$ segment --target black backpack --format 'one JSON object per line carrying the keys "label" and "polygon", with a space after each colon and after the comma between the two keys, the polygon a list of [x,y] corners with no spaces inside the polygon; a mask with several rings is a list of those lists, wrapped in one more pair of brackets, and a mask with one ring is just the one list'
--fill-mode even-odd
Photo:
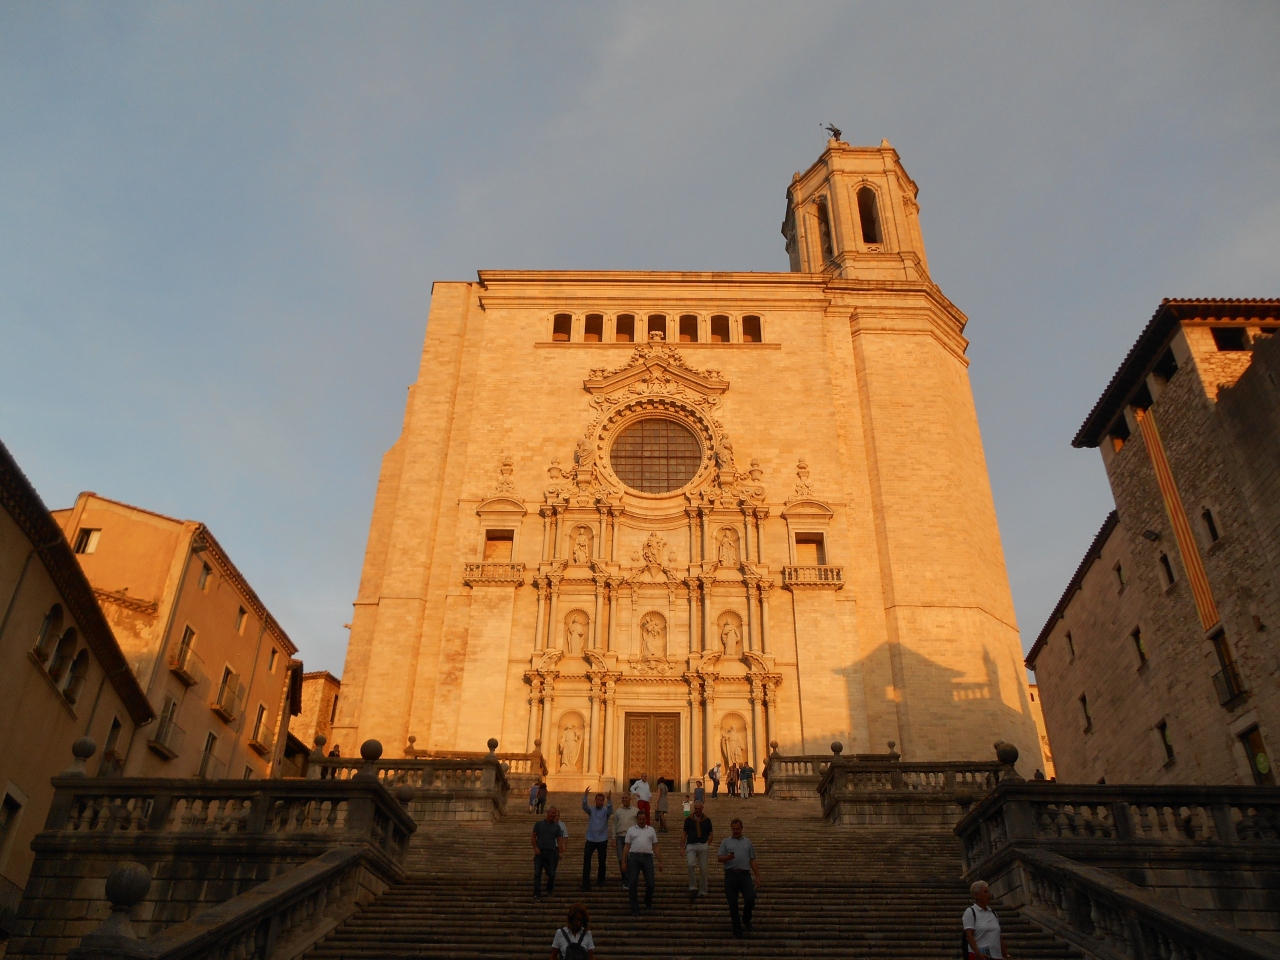
{"label": "black backpack", "polygon": [[577,942],[573,941],[570,929],[566,927],[561,930],[567,943],[567,950],[562,954],[563,960],[589,960],[588,950],[581,944],[587,933],[585,926],[581,931]]}

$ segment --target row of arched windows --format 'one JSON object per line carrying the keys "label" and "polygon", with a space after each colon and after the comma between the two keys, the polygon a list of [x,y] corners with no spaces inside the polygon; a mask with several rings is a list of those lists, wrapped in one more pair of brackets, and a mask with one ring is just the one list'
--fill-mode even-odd
{"label": "row of arched windows", "polygon": [[88,673],[89,665],[89,653],[87,648],[79,647],[79,637],[75,626],[63,626],[64,616],[61,604],[54,604],[46,614],[41,624],[33,652],[35,657],[45,668],[50,678],[70,705],[77,701]]}
{"label": "row of arched windows", "polygon": [[577,325],[573,314],[559,313],[553,317],[552,338],[553,342],[633,342],[650,340],[652,334],[661,334],[663,340],[685,343],[707,342],[712,343],[762,343],[762,322],[758,315],[746,315],[739,318],[721,314],[705,317],[695,314],[672,316],[658,313],[646,315],[623,313],[610,318],[601,313],[587,313]]}

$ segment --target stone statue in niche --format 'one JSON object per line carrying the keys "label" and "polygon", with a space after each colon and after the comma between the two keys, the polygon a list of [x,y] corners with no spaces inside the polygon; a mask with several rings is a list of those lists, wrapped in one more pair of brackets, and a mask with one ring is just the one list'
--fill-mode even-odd
{"label": "stone statue in niche", "polygon": [[726,527],[721,529],[717,539],[717,561],[719,565],[729,567],[738,567],[738,539],[736,531],[731,528]]}
{"label": "stone statue in niche", "polygon": [[641,632],[641,655],[645,658],[655,658],[666,659],[666,635],[665,622],[659,614],[649,613],[643,617],[640,624]]}
{"label": "stone statue in niche", "polygon": [[662,551],[665,546],[665,542],[655,531],[649,535],[642,549],[642,555],[646,564],[662,566]]}
{"label": "stone statue in niche", "polygon": [[572,550],[572,559],[575,564],[585,564],[589,562],[591,557],[591,537],[590,532],[585,526],[578,526],[575,531]]}
{"label": "stone statue in niche", "polygon": [[720,638],[723,649],[723,655],[728,659],[741,659],[743,655],[743,648],[741,631],[734,617],[726,617],[723,622]]}
{"label": "stone statue in niche", "polygon": [[559,743],[560,761],[559,771],[564,772],[576,772],[579,768],[582,749],[582,735],[575,725],[566,725],[562,732]]}
{"label": "stone statue in niche", "polygon": [[580,611],[572,611],[566,619],[565,628],[565,640],[566,650],[571,654],[581,654],[586,646],[586,639],[589,625],[589,621],[586,615]]}
{"label": "stone statue in niche", "polygon": [[735,763],[741,764],[746,762],[746,745],[745,730],[740,726],[741,720],[734,716],[725,718],[722,729],[721,746],[723,757],[726,767],[730,766]]}

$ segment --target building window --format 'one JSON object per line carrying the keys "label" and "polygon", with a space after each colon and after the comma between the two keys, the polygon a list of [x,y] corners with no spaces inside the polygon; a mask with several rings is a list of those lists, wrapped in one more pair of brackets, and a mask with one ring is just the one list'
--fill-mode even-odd
{"label": "building window", "polygon": [[761,322],[760,317],[748,315],[742,318],[742,342],[747,343],[758,343],[762,342]]}
{"label": "building window", "polygon": [[68,703],[72,704],[76,703],[85,682],[89,668],[89,654],[87,649],[81,649],[73,660],[62,692]]}
{"label": "building window", "polygon": [[273,647],[270,651],[269,656],[269,666],[268,668],[270,673],[274,673],[279,653],[278,649]]}
{"label": "building window", "polygon": [[118,717],[113,717],[106,740],[99,768],[98,777],[120,776],[123,772],[123,758],[118,754],[119,741],[122,731],[122,724]]}
{"label": "building window", "polygon": [[258,708],[252,730],[251,739],[262,743],[261,737],[263,725],[266,714],[266,705],[260,704]]}
{"label": "building window", "polygon": [[484,562],[508,563],[512,561],[513,552],[514,530],[487,530],[485,535],[484,552]]}
{"label": "building window", "polygon": [[601,342],[603,339],[603,316],[599,314],[588,314],[585,319],[584,326],[584,334],[583,338],[584,342]]}
{"label": "building window", "polygon": [[832,233],[827,204],[824,199],[819,199],[816,205],[816,213],[818,224],[821,252],[824,264],[834,259],[834,252],[832,240]]}
{"label": "building window", "polygon": [[1122,563],[1117,562],[1113,568],[1116,579],[1118,583],[1118,587],[1120,591],[1124,590],[1127,584],[1127,578]]}
{"label": "building window", "polygon": [[869,244],[879,244],[883,242],[879,218],[877,197],[874,190],[867,186],[863,186],[857,192],[857,199],[861,229],[864,243]]}
{"label": "building window", "polygon": [[1244,747],[1255,782],[1259,786],[1276,786],[1275,774],[1258,727],[1254,725],[1239,735],[1239,739]]}
{"label": "building window", "polygon": [[1125,415],[1122,413],[1112,424],[1108,431],[1108,435],[1112,445],[1114,452],[1119,452],[1130,437],[1131,433]]}
{"label": "building window", "polygon": [[1081,706],[1085,723],[1084,732],[1090,732],[1093,727],[1092,719],[1086,694],[1081,694],[1079,698],[1079,702]]}
{"label": "building window", "polygon": [[698,342],[698,317],[691,315],[682,315],[679,320],[679,342],[686,343],[691,343]]}
{"label": "building window", "polygon": [[208,564],[202,564],[202,567],[198,582],[198,588],[202,590],[206,589],[212,572]]}
{"label": "building window", "polygon": [[1228,328],[1221,327],[1212,329],[1212,335],[1216,346],[1219,351],[1235,352],[1247,351],[1249,347],[1247,333],[1244,328]]}
{"label": "building window", "polygon": [[1169,732],[1167,723],[1164,721],[1160,721],[1155,728],[1158,734],[1166,756],[1166,762],[1174,761],[1175,757],[1174,750]]}
{"label": "building window", "polygon": [[616,318],[615,325],[615,342],[634,342],[635,338],[635,319],[633,315],[627,314],[621,314]]}
{"label": "building window", "polygon": [[91,554],[95,552],[99,542],[101,529],[81,528],[78,533],[74,548],[75,554]]}
{"label": "building window", "polygon": [[1153,368],[1153,373],[1161,379],[1167,382],[1171,380],[1178,370],[1178,366],[1176,358],[1171,348],[1167,348],[1162,354]]}
{"label": "building window", "polygon": [[678,490],[695,477],[702,462],[702,449],[697,437],[683,424],[666,418],[650,417],[633,423],[621,431],[613,443],[610,453],[610,464],[617,477],[631,489],[647,494],[661,494]]}
{"label": "building window", "polygon": [[1148,657],[1146,653],[1140,628],[1135,628],[1130,635],[1139,658],[1140,666],[1148,663]]}
{"label": "building window", "polygon": [[34,650],[37,659],[43,664],[49,659],[50,648],[60,633],[62,628],[63,613],[60,604],[54,604],[46,614],[39,629]]}
{"label": "building window", "polygon": [[726,343],[730,342],[730,324],[728,316],[721,315],[711,316],[710,323],[710,342],[715,343]]}
{"label": "building window", "polygon": [[61,681],[65,672],[71,663],[77,643],[77,633],[74,627],[69,627],[63,633],[56,646],[49,669],[49,675],[56,685]]}
{"label": "building window", "polygon": [[197,777],[209,779],[220,779],[221,773],[220,764],[213,755],[217,744],[217,736],[212,732],[208,732],[206,738],[198,768]]}
{"label": "building window", "polygon": [[1069,650],[1070,657],[1073,661],[1076,655],[1076,651],[1072,635],[1069,630],[1065,635],[1065,639]]}
{"label": "building window", "polygon": [[1235,664],[1231,649],[1226,639],[1224,630],[1219,629],[1209,638],[1219,663],[1220,669],[1212,678],[1220,700],[1220,704],[1225,706],[1244,694],[1245,690]]}
{"label": "building window", "polygon": [[238,634],[243,634],[244,627],[247,619],[247,613],[243,607],[239,607],[236,617],[236,625],[235,627]]}
{"label": "building window", "polygon": [[647,330],[650,340],[655,332],[662,335],[662,339],[666,339],[667,323],[667,319],[665,315],[654,314],[649,316],[647,320]]}
{"label": "building window", "polygon": [[1212,512],[1210,508],[1206,507],[1202,510],[1201,518],[1204,526],[1204,530],[1210,544],[1216,543],[1220,538],[1220,534]]}
{"label": "building window", "polygon": [[1169,558],[1166,554],[1162,552],[1159,557],[1159,562],[1165,578],[1166,586],[1171,586],[1177,581]]}
{"label": "building window", "polygon": [[822,533],[797,533],[795,537],[795,561],[797,566],[818,566],[826,564],[825,541]]}
{"label": "building window", "polygon": [[252,779],[253,773],[251,766],[245,765],[242,780],[248,780]]}
{"label": "building window", "polygon": [[567,342],[571,339],[572,325],[572,317],[568,314],[558,314],[554,316],[552,338],[553,342]]}
{"label": "building window", "polygon": [[336,719],[336,714],[338,706],[339,695],[335,694],[332,703],[330,717],[330,724],[334,723]]}

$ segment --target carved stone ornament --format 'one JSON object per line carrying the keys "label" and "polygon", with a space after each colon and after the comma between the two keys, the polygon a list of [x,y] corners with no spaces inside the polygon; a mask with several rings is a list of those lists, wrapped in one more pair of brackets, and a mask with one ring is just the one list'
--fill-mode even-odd
{"label": "carved stone ornament", "polygon": [[565,476],[558,459],[553,459],[547,471],[548,475],[548,483],[544,492],[544,498],[547,503],[557,503],[565,500],[574,486],[571,480]]}
{"label": "carved stone ornament", "polygon": [[515,484],[512,476],[514,468],[514,461],[510,454],[504,452],[499,469],[499,478],[489,497],[490,499],[505,496],[514,496],[516,492]]}
{"label": "carved stone ornament", "polygon": [[811,470],[803,457],[798,460],[796,471],[798,479],[794,491],[793,500],[813,498],[814,494],[812,486],[809,480]]}

